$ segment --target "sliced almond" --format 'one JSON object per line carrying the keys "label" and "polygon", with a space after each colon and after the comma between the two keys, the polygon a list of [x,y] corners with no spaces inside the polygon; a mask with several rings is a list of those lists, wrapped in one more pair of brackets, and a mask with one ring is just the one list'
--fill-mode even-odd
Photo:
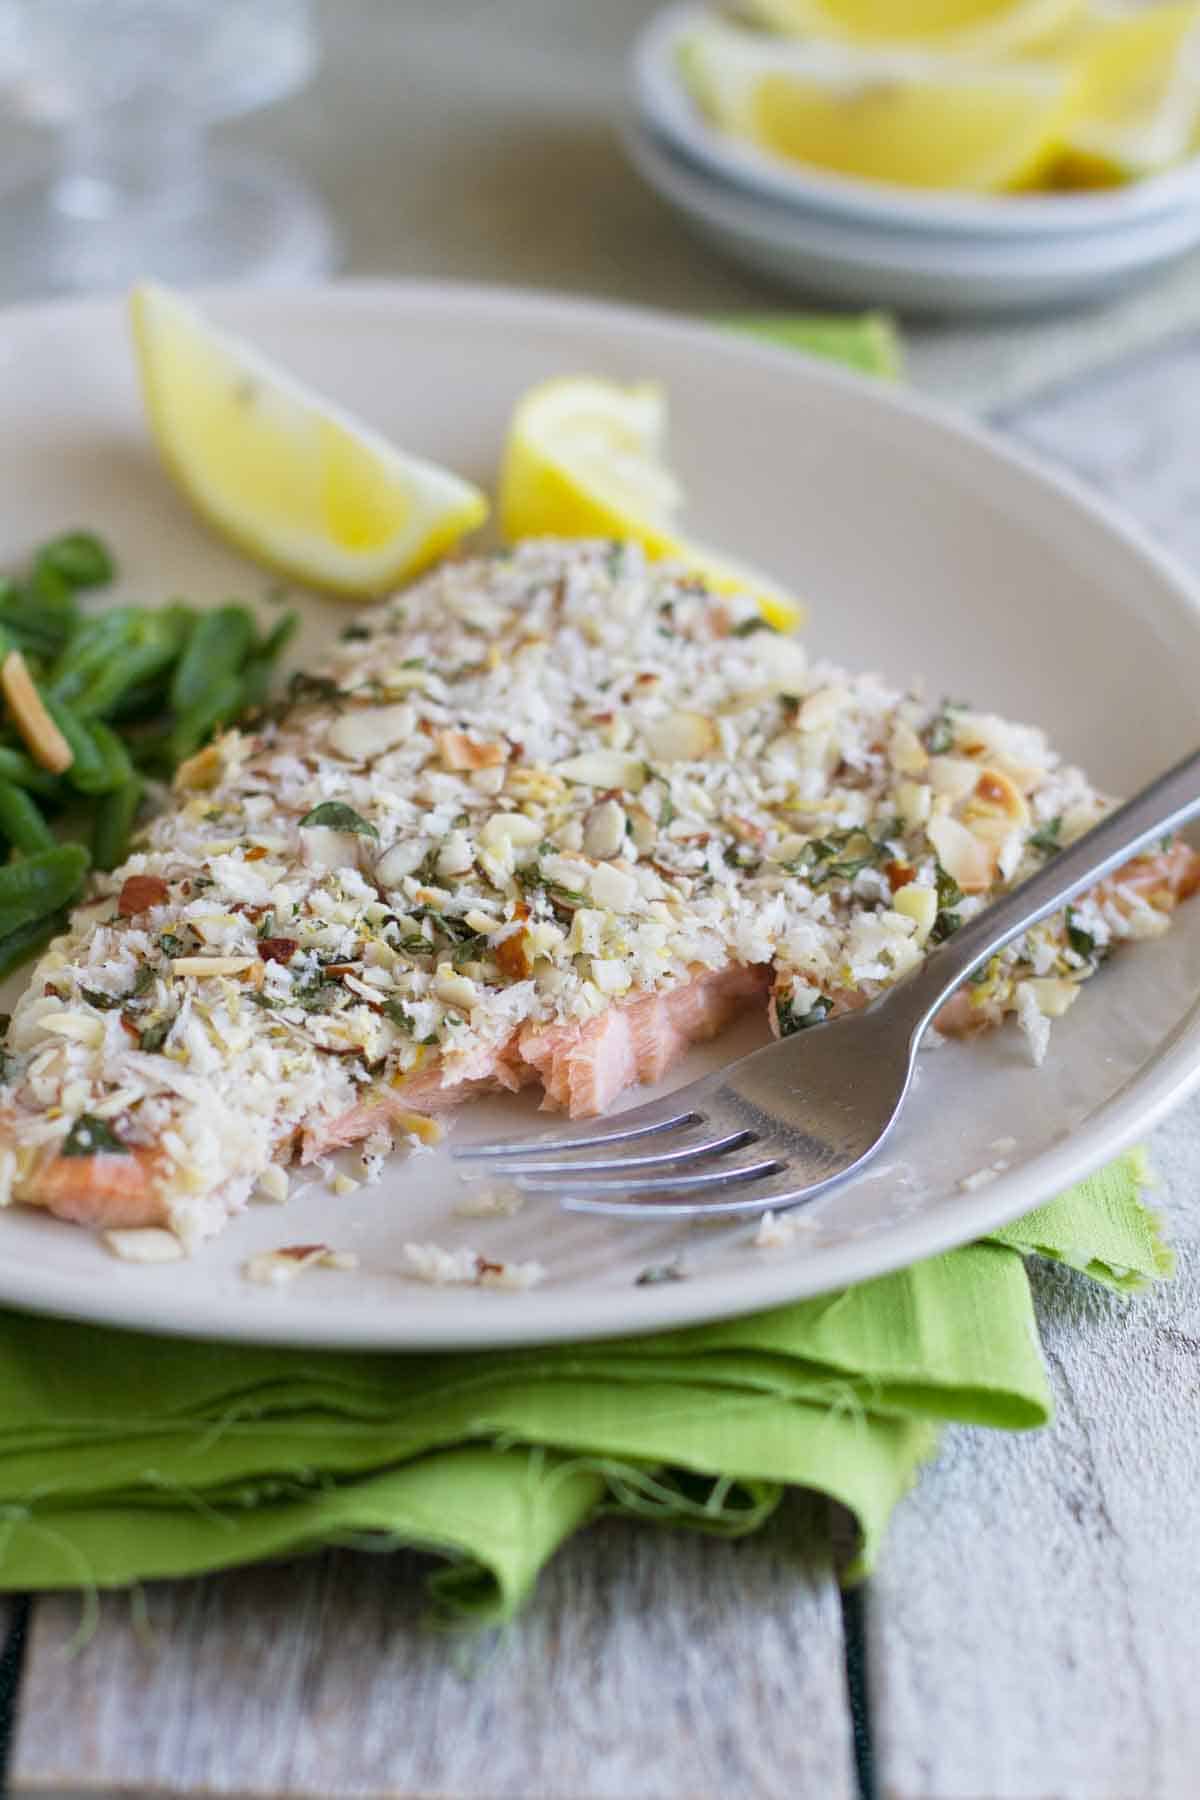
{"label": "sliced almond", "polygon": [[717,726],[711,718],[694,711],[678,710],[644,728],[643,736],[651,760],[664,763],[687,762],[703,759],[719,746],[720,738]]}
{"label": "sliced almond", "polygon": [[916,939],[920,944],[926,941],[936,920],[938,907],[936,891],[931,887],[910,883],[901,887],[893,896],[892,904],[895,911],[913,920],[916,926]]}
{"label": "sliced almond", "polygon": [[410,738],[415,727],[416,715],[412,706],[401,703],[383,707],[354,707],[340,715],[329,728],[327,743],[337,754],[353,761],[364,761],[379,755]]}
{"label": "sliced almond", "polygon": [[893,724],[888,751],[890,763],[901,775],[914,776],[923,774],[929,763],[929,755],[913,727],[902,719],[897,719]]}
{"label": "sliced almond", "polygon": [[656,845],[658,834],[658,826],[645,809],[639,806],[628,809],[632,840],[638,851],[644,853],[652,849]]}
{"label": "sliced almond", "polygon": [[234,956],[193,956],[173,959],[171,965],[172,973],[177,976],[206,978],[235,976],[253,969],[262,969],[256,957]]}
{"label": "sliced almond", "polygon": [[507,761],[508,751],[505,745],[492,742],[478,742],[462,732],[451,730],[441,730],[435,733],[435,741],[442,759],[448,768],[455,771],[471,771],[501,765]]}
{"label": "sliced almond", "polygon": [[930,817],[932,808],[932,790],[930,786],[910,780],[904,780],[896,784],[893,797],[895,806],[906,828],[911,829],[925,824]]}
{"label": "sliced almond", "polygon": [[185,1256],[184,1244],[173,1232],[157,1227],[114,1229],[105,1230],[102,1235],[106,1247],[122,1260],[143,1265],[158,1264],[179,1260]]}
{"label": "sliced almond", "polygon": [[480,841],[489,848],[495,849],[507,845],[527,847],[538,842],[544,833],[538,821],[520,813],[495,813],[487,819],[480,831]]}
{"label": "sliced almond", "polygon": [[592,897],[599,907],[618,912],[628,910],[638,897],[640,891],[636,876],[610,863],[602,863],[590,872],[588,884]]}
{"label": "sliced almond", "polygon": [[363,840],[358,834],[336,830],[326,826],[313,825],[300,830],[302,862],[310,869],[322,871],[357,866],[360,850]]}
{"label": "sliced almond", "polygon": [[591,979],[603,994],[610,996],[618,996],[626,992],[631,984],[631,975],[625,961],[615,958],[593,958],[591,964]]}
{"label": "sliced almond", "polygon": [[16,728],[34,760],[42,767],[56,774],[64,773],[73,763],[73,753],[67,741],[47,711],[33,682],[21,652],[15,649],[8,652],[0,666],[0,687]]}
{"label": "sliced almond", "polygon": [[431,839],[420,837],[412,839],[401,839],[387,849],[377,860],[374,869],[375,880],[386,890],[395,887],[403,877],[413,873],[425,859],[431,847]]}
{"label": "sliced almond", "polygon": [[1026,830],[1030,822],[1029,809],[1019,787],[1009,775],[992,767],[986,767],[979,771],[976,782],[963,807],[961,815],[965,823],[971,824],[978,820],[1001,820],[1006,829]]}
{"label": "sliced almond", "polygon": [[768,692],[798,694],[803,692],[808,672],[808,655],[801,640],[763,631],[750,638],[748,643],[761,667],[765,687]]}
{"label": "sliced almond", "polygon": [[604,860],[617,855],[625,844],[627,817],[624,809],[615,799],[609,798],[597,804],[588,815],[584,825],[582,848],[586,854],[599,860]]}
{"label": "sliced almond", "polygon": [[175,774],[175,787],[191,791],[208,791],[218,785],[224,764],[218,745],[210,744],[179,765]]}
{"label": "sliced almond", "polygon": [[839,685],[832,685],[816,691],[805,700],[797,713],[796,724],[800,731],[806,733],[826,730],[834,724],[843,710],[849,698],[847,690]]}
{"label": "sliced almond", "polygon": [[925,777],[935,794],[947,798],[953,805],[962,800],[973,790],[979,775],[979,764],[965,758],[946,755],[933,757],[929,761]]}
{"label": "sliced almond", "polygon": [[1078,997],[1080,990],[1079,984],[1056,977],[1041,977],[1029,979],[1022,985],[1033,994],[1043,1018],[1057,1018],[1063,1016]]}
{"label": "sliced almond", "polygon": [[466,832],[455,830],[448,833],[438,854],[436,868],[439,877],[448,878],[464,874],[472,868],[474,861],[474,847]]}
{"label": "sliced almond", "polygon": [[610,788],[632,793],[640,792],[647,778],[644,762],[619,750],[593,750],[585,752],[556,765],[555,773],[569,782],[606,789]]}
{"label": "sliced almond", "polygon": [[514,981],[527,979],[533,970],[533,957],[531,937],[527,928],[521,928],[502,939],[492,950],[496,962],[505,976]]}
{"label": "sliced almond", "polygon": [[943,868],[965,893],[979,893],[987,890],[994,877],[996,865],[996,847],[982,841],[960,822],[947,814],[932,817],[925,830]]}

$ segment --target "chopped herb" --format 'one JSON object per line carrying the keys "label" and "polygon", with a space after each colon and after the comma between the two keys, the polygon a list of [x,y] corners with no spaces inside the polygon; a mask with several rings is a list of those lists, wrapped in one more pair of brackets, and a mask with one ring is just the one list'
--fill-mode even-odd
{"label": "chopped herb", "polygon": [[737,869],[748,872],[755,870],[760,866],[761,859],[752,847],[740,841],[735,841],[725,847],[724,858],[726,864]]}
{"label": "chopped herb", "polygon": [[145,994],[153,984],[155,979],[155,972],[153,966],[148,963],[142,963],[139,967],[133,983],[129,998],[136,998]]}
{"label": "chopped herb", "polygon": [[325,976],[319,971],[310,981],[294,986],[288,1000],[288,1004],[297,1006],[307,1012],[322,1012],[330,1009],[338,993],[342,991],[338,978]]}
{"label": "chopped herb", "polygon": [[956,727],[953,714],[966,709],[966,703],[944,699],[938,712],[925,729],[923,736],[924,747],[932,754],[943,754],[952,749],[956,736]]}
{"label": "chopped herb", "polygon": [[622,573],[625,559],[625,544],[619,540],[612,540],[608,546],[605,557],[605,565],[608,575],[615,579]]}
{"label": "chopped herb", "polygon": [[368,640],[371,635],[369,628],[364,625],[358,623],[345,626],[339,635],[341,641],[349,642],[364,641]]}
{"label": "chopped herb", "polygon": [[427,955],[432,953],[434,947],[431,941],[422,934],[409,934],[399,940],[399,948],[407,955],[412,956]]}
{"label": "chopped herb", "polygon": [[341,802],[329,801],[319,804],[301,818],[299,822],[301,828],[322,827],[337,831],[378,838],[379,834],[375,826],[362,818],[354,809]]}
{"label": "chopped herb", "polygon": [[960,928],[962,922],[961,914],[953,910],[963,897],[960,887],[939,863],[936,872],[936,889],[938,910],[930,935],[930,943],[939,944]]}
{"label": "chopped herb", "polygon": [[766,631],[777,633],[777,628],[761,615],[743,620],[733,627],[730,635],[740,638],[746,638],[759,632]]}
{"label": "chopped herb", "polygon": [[544,884],[545,891],[554,903],[576,906],[588,906],[588,896],[581,892],[567,888],[563,884],[548,880]]}
{"label": "chopped herb", "polygon": [[634,1286],[655,1285],[668,1282],[675,1282],[687,1279],[678,1262],[674,1262],[649,1265],[641,1270],[635,1279]]}
{"label": "chopped herb", "polygon": [[804,877],[814,889],[834,880],[852,881],[863,869],[877,865],[888,854],[887,839],[873,840],[868,832],[860,828],[852,828],[809,841],[796,858],[782,865],[789,873]]}
{"label": "chopped herb", "polygon": [[404,670],[424,669],[427,665],[427,659],[419,656],[415,656],[403,660],[399,666]]}
{"label": "chopped herb", "polygon": [[458,967],[465,963],[479,961],[486,955],[488,943],[487,935],[473,933],[453,947],[451,959],[453,966]]}
{"label": "chopped herb", "polygon": [[275,935],[275,914],[273,909],[268,909],[258,923],[256,935],[259,939],[269,938]]}
{"label": "chopped herb", "polygon": [[381,1008],[382,1015],[394,1024],[411,1034],[412,1030],[412,1019],[404,1003],[395,999],[384,1002]]}
{"label": "chopped herb", "polygon": [[102,991],[81,986],[79,991],[82,998],[90,1005],[102,1011],[115,1010],[123,1004],[123,997],[109,994]]}
{"label": "chopped herb", "polygon": [[304,671],[295,671],[289,679],[287,687],[288,703],[294,705],[332,700],[341,696],[341,690],[336,680],[330,677],[313,675]]}
{"label": "chopped herb", "polygon": [[820,995],[811,1008],[800,1014],[796,1013],[794,1003],[791,999],[776,999],[775,1010],[781,1037],[785,1037],[820,1024],[828,1017],[833,1007],[832,999]]}
{"label": "chopped herb", "polygon": [[1061,849],[1060,836],[1063,819],[1059,814],[1035,832],[1028,839],[1030,847],[1047,856],[1057,853]]}
{"label": "chopped herb", "polygon": [[161,1050],[174,1024],[174,1017],[164,1017],[142,1028],[139,1033],[139,1049],[146,1054],[156,1053]]}
{"label": "chopped herb", "polygon": [[194,933],[187,929],[186,936],[170,931],[161,934],[158,941],[163,953],[172,958],[181,957],[196,949],[197,945]]}
{"label": "chopped herb", "polygon": [[84,1113],[76,1118],[62,1145],[60,1154],[65,1157],[85,1157],[100,1153],[129,1154],[128,1148],[115,1134],[106,1122],[92,1115]]}
{"label": "chopped herb", "polygon": [[1077,923],[1078,915],[1074,908],[1068,906],[1066,914],[1067,937],[1070,948],[1078,955],[1089,960],[1094,957],[1096,950],[1095,937]]}

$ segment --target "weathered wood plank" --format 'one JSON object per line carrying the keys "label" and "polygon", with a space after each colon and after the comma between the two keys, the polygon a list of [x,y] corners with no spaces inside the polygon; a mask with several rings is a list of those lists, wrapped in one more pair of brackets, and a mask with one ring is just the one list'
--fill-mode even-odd
{"label": "weathered wood plank", "polygon": [[1200,1104],[1192,1104],[1156,1134],[1153,1153],[1166,1181],[1180,1261],[1178,1280],[1147,1297],[1123,1302],[1062,1271],[1042,1268],[1035,1274],[1039,1313],[1059,1408],[1053,1428],[1028,1438],[958,1430],[895,1518],[881,1569],[868,1596],[868,1671],[880,1792],[893,1800],[1193,1800],[1200,1770],[1200,1711],[1195,1690],[1200,1648],[1200,1210],[1195,1194]]}
{"label": "weathered wood plank", "polygon": [[826,1511],[816,1501],[796,1499],[757,1537],[731,1544],[610,1521],[567,1546],[548,1570],[532,1606],[491,1652],[420,1628],[422,1559],[345,1553],[203,1581],[157,1585],[146,1590],[147,1622],[138,1625],[127,1598],[107,1597],[92,1641],[68,1660],[64,1653],[80,1622],[77,1598],[45,1598],[36,1607],[27,1655],[11,1780],[13,1796],[175,1795],[436,1796],[449,1800],[677,1800],[683,1796],[848,1800],[855,1790],[843,1666],[840,1602],[830,1574]]}

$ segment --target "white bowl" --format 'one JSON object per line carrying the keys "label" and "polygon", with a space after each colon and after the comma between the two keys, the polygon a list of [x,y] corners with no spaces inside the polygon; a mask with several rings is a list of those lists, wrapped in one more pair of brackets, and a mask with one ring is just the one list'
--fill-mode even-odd
{"label": "white bowl", "polygon": [[917,190],[802,168],[712,128],[689,95],[678,74],[677,53],[681,40],[712,16],[710,8],[686,1],[656,14],[637,39],[631,57],[631,83],[636,108],[644,123],[706,172],[759,198],[776,201],[812,213],[894,230],[989,238],[1046,238],[1116,232],[1185,208],[1196,212],[1200,236],[1200,156],[1176,168],[1125,187],[1089,192],[1036,195],[976,195]]}
{"label": "white bowl", "polygon": [[711,175],[636,122],[624,132],[628,154],[647,182],[707,240],[733,259],[804,294],[857,304],[882,305],[913,312],[984,316],[1053,309],[1098,302],[1143,279],[1200,243],[1200,209],[1182,208],[1139,221],[1118,232],[1038,237],[1026,241],[889,230],[882,226],[763,199]]}

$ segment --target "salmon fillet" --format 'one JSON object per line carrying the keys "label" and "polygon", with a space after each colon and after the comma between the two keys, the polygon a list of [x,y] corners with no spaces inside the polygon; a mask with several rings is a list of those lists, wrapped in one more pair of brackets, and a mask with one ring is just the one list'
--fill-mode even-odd
{"label": "salmon fillet", "polygon": [[[915,969],[933,945],[1095,821],[1109,803],[1033,729],[808,661],[801,645],[766,628],[751,603],[711,596],[691,574],[647,562],[634,547],[544,540],[494,558],[449,564],[353,623],[322,669],[294,678],[286,702],[221,738],[180,770],[171,801],[40,961],[10,1025],[0,1103],[0,1194],[92,1226],[167,1225],[189,1244],[220,1228],[272,1163],[315,1159],[344,1144],[430,1134],[430,1117],[479,1093],[540,1086],[544,1104],[578,1118],[605,1112],[628,1087],[661,1079],[687,1050],[757,1002],[783,1034],[864,1002]],[[1156,934],[1199,877],[1196,853],[1178,845],[1142,859],[998,956],[942,1016],[948,1030],[1058,1016],[1119,942]]]}

